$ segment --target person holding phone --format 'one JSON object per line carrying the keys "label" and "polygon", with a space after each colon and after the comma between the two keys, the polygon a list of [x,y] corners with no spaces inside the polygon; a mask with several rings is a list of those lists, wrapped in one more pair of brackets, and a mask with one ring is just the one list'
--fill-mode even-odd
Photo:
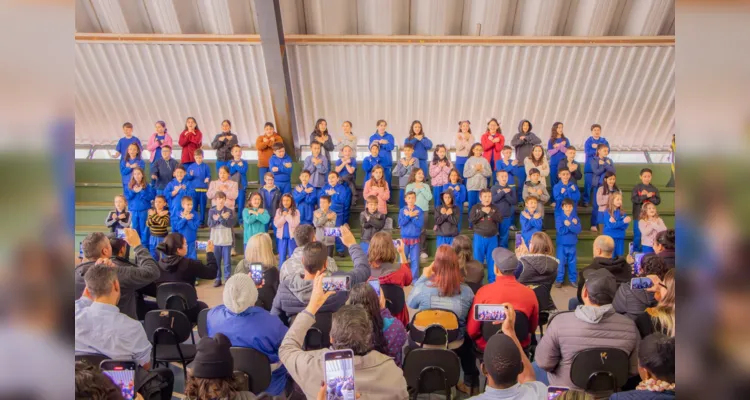
{"label": "person holding phone", "polygon": [[[347,375],[352,375],[356,382],[356,392],[360,393],[363,399],[405,399],[409,397],[403,372],[390,357],[374,349],[372,340],[373,326],[371,318],[361,305],[344,305],[333,313],[330,335],[332,349],[337,349],[342,353],[349,353],[351,357],[340,354],[336,356],[328,349],[304,351],[302,347],[306,333],[314,325],[316,313],[322,312],[331,299],[339,296],[339,292],[324,292],[322,283],[325,271],[319,270],[312,276],[310,300],[302,312],[298,314],[280,346],[279,355],[281,361],[291,376],[308,398],[316,398],[321,389],[321,382],[328,381],[328,376],[333,374],[326,370],[326,360],[338,360],[350,357],[353,368],[348,370]],[[364,255],[355,243],[350,249],[363,262]],[[353,238],[348,230],[343,237],[345,242],[350,244]],[[310,242],[310,252],[316,247],[322,252],[322,246]]]}
{"label": "person holding phone", "polygon": [[256,284],[259,294],[259,298],[258,305],[270,312],[273,300],[278,290],[280,279],[280,273],[278,267],[278,258],[273,252],[273,242],[269,233],[257,233],[250,238],[245,247],[244,258],[238,262],[234,270],[234,275],[239,273],[247,275],[253,273],[253,266],[259,266],[260,270],[261,281]]}
{"label": "person holding phone", "polygon": [[[305,246],[309,243],[317,241],[326,245],[327,243],[321,239],[323,234],[321,228],[319,233],[313,226],[306,224],[300,224],[294,231],[294,239],[296,246],[291,256],[281,265],[280,272],[280,281],[291,279],[294,275],[304,275],[304,269],[302,258]],[[333,273],[338,272],[338,267],[334,259],[329,255],[326,264],[326,271]],[[335,221],[335,214],[333,218]]]}
{"label": "person holding phone", "polygon": [[[613,306],[617,312],[626,316],[635,321],[647,308],[656,306],[657,302],[655,295],[658,290],[655,292],[643,290],[635,290],[631,288],[629,283],[621,283],[613,301]],[[654,254],[645,254],[642,260],[642,266],[639,277],[657,276],[660,280],[664,280],[664,276],[670,269],[663,260]]]}
{"label": "person holding phone", "polygon": [[655,332],[661,333],[674,338],[676,328],[675,319],[675,305],[676,301],[675,286],[675,269],[670,269],[664,276],[663,280],[655,275],[645,277],[651,281],[652,286],[644,290],[653,293],[658,299],[657,305],[646,309],[644,313],[640,314],[635,320],[636,325],[642,338],[643,338]]}
{"label": "person holding phone", "polygon": [[[411,265],[405,253],[405,245],[403,240],[396,240],[395,244],[392,235],[388,232],[378,232],[372,237],[368,251],[368,258],[371,268],[371,278],[377,279],[381,286],[381,291],[383,285],[395,285],[402,289],[412,284],[413,279],[411,269]],[[405,303],[403,309],[393,316],[405,326],[409,325],[409,313],[408,308]]]}
{"label": "person holding phone", "polygon": [[638,369],[641,380],[635,390],[614,393],[609,400],[670,400],[676,398],[676,381],[675,377],[676,367],[676,347],[675,338],[659,333],[655,333],[646,337],[640,342],[638,356]]}
{"label": "person holding phone", "polygon": [[[403,348],[407,340],[407,333],[404,325],[397,319],[392,316],[386,305],[386,299],[380,287],[379,281],[370,279],[367,283],[361,283],[354,286],[351,291],[347,304],[355,305],[359,304],[366,310],[372,321],[373,325],[373,345],[375,350],[382,353],[393,357],[396,364],[401,368],[403,361]],[[377,286],[378,290],[373,289]]]}

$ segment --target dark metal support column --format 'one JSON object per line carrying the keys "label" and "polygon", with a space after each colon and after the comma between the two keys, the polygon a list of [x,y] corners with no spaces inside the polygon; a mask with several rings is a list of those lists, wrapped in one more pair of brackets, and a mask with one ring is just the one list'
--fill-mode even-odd
{"label": "dark metal support column", "polygon": [[255,10],[257,14],[258,30],[260,36],[267,78],[269,83],[271,98],[277,131],[284,141],[287,154],[294,159],[296,158],[296,147],[295,138],[298,137],[295,118],[291,83],[281,16],[279,0],[255,0]]}

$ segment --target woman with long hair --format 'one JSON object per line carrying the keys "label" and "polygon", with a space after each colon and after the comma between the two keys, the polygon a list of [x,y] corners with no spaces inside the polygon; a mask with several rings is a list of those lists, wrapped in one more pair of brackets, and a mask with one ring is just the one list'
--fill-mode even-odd
{"label": "woman with long hair", "polygon": [[676,327],[675,318],[676,312],[675,307],[676,301],[675,286],[675,269],[670,269],[664,276],[663,281],[656,275],[647,276],[653,281],[653,286],[647,290],[654,293],[658,302],[655,307],[646,308],[645,312],[639,315],[635,321],[642,339],[653,333],[658,332],[674,338]]}
{"label": "woman with long hair", "polygon": [[267,233],[259,233],[250,237],[245,247],[243,259],[239,261],[234,270],[234,274],[240,273],[245,274],[252,274],[251,268],[252,264],[260,264],[263,278],[262,284],[258,285],[259,301],[260,305],[265,309],[270,311],[275,296],[279,285],[279,279],[278,258],[273,252],[273,242],[271,236]]}
{"label": "woman with long hair", "polygon": [[333,151],[335,147],[331,136],[329,133],[327,126],[327,122],[324,118],[320,118],[315,122],[315,127],[310,137],[310,143],[316,141],[320,143],[324,154],[327,160],[330,162],[330,151]]}
{"label": "woman with long hair", "polygon": [[408,136],[405,140],[404,144],[412,144],[414,147],[413,157],[418,158],[419,167],[424,171],[428,171],[428,152],[433,146],[433,142],[426,136],[421,122],[417,120],[412,122],[409,131]]}
{"label": "woman with long hair", "polygon": [[665,231],[661,231],[656,235],[654,243],[654,251],[658,256],[664,260],[667,265],[673,268],[675,267],[676,233],[674,229],[668,229]]}
{"label": "woman with long hair", "polygon": [[541,145],[534,145],[530,154],[525,160],[519,160],[519,162],[523,162],[527,178],[531,175],[530,170],[535,168],[539,170],[540,176],[540,181],[546,185],[547,183],[547,178],[550,174],[550,166],[547,157],[543,148]]}
{"label": "woman with long hair", "polygon": [[[411,265],[405,253],[405,247],[402,240],[397,241],[398,246],[394,245],[394,241],[390,232],[380,231],[373,235],[370,241],[367,255],[371,270],[371,278],[378,279],[381,285],[395,285],[403,288],[412,284],[413,279],[411,271]],[[394,316],[406,327],[409,322],[409,315],[408,308],[405,304],[403,309]],[[398,256],[398,264],[395,263]]]}
{"label": "woman with long hair", "polygon": [[471,239],[465,235],[458,235],[453,240],[452,247],[456,254],[458,259],[460,271],[465,283],[470,286],[475,293],[481,287],[485,274],[485,270],[484,266],[473,258],[473,249]]}
{"label": "woman with long hair", "polygon": [[397,319],[392,316],[386,305],[384,294],[383,295],[382,289],[378,295],[373,287],[367,283],[360,283],[352,287],[347,304],[355,305],[359,304],[367,311],[373,324],[373,349],[394,358],[395,363],[401,368],[403,360],[402,353],[403,347],[407,339],[407,334],[404,325]]}
{"label": "woman with long hair", "polygon": [[[551,238],[544,232],[536,232],[532,236],[529,242],[527,251],[525,246],[521,246],[516,252],[519,262],[515,275],[519,282],[525,285],[534,284],[547,284],[551,286],[555,281],[557,273],[559,261],[555,257],[555,249]],[[543,311],[556,308],[550,295],[549,297],[539,298],[539,309]]]}

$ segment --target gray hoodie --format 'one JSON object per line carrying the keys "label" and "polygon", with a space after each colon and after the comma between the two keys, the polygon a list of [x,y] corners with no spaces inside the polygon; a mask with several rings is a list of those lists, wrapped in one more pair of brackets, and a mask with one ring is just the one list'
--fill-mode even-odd
{"label": "gray hoodie", "polygon": [[[290,257],[282,265],[280,271],[280,276],[279,280],[281,281],[289,279],[293,276],[302,274],[304,270],[304,267],[302,263],[302,254],[305,246],[296,247],[295,249]],[[327,263],[327,271],[334,273],[338,271],[337,265],[334,259],[328,256]]]}
{"label": "gray hoodie", "polygon": [[[492,169],[487,160],[481,156],[479,157],[471,156],[467,161],[464,167],[464,177],[467,178],[466,185],[467,191],[478,191],[488,187],[488,183],[487,179],[492,175]],[[476,165],[481,165],[482,167],[481,171],[476,171]]]}
{"label": "gray hoodie", "polygon": [[[515,147],[516,155],[516,159],[520,164],[530,155],[534,145],[541,144],[541,139],[532,132],[533,127],[529,120],[520,120],[518,128],[518,133],[511,139],[511,145]],[[529,132],[525,133],[522,133],[522,126],[524,122],[529,122]],[[523,140],[519,138],[522,136],[526,136]]]}

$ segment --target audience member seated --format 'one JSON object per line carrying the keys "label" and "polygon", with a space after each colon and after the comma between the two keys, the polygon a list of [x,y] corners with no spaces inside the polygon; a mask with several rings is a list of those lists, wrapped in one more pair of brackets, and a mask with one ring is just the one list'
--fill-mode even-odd
{"label": "audience member seated", "polygon": [[664,276],[663,281],[654,275],[650,276],[654,284],[653,287],[645,290],[656,294],[655,297],[658,297],[658,304],[654,307],[647,308],[644,313],[640,314],[635,320],[636,325],[641,336],[643,338],[655,332],[658,332],[671,337],[675,336],[676,323],[675,322],[675,269],[670,269]]}
{"label": "audience member seated", "polygon": [[474,284],[478,286],[482,285],[485,275],[485,269],[484,265],[473,258],[473,249],[471,239],[465,235],[458,235],[453,240],[452,246],[458,257],[460,270],[466,284],[470,286]]}
{"label": "audience member seated", "polygon": [[[378,279],[381,285],[396,285],[402,288],[406,287],[412,284],[412,277],[410,263],[405,254],[405,249],[403,241],[399,240],[399,244],[398,248],[394,246],[392,235],[388,232],[381,231],[377,233],[371,238],[368,251],[368,260],[370,264],[371,272],[371,278]],[[403,326],[407,326],[409,322],[409,315],[408,308],[405,303],[403,310],[394,316],[401,322]],[[396,260],[397,254],[399,258],[399,264],[394,264]]]}
{"label": "audience member seated", "polygon": [[552,286],[556,278],[559,262],[555,257],[555,250],[549,236],[543,232],[536,232],[531,237],[528,248],[525,246],[521,246],[515,249],[516,255],[519,261],[518,266],[514,274],[519,283],[529,286],[543,285],[549,290],[545,291],[540,291],[536,293],[540,311],[556,310],[556,306],[551,296],[551,292]]}
{"label": "audience member seated", "polygon": [[618,284],[629,283],[632,277],[632,268],[628,263],[624,256],[613,258],[614,246],[614,241],[610,236],[604,235],[599,235],[595,240],[593,246],[593,253],[594,257],[592,263],[580,271],[580,277],[578,285],[577,297],[575,303],[572,298],[569,304],[569,309],[574,310],[576,306],[583,304],[581,296],[585,281],[586,275],[589,271],[601,269],[605,269],[611,273],[615,278]]}
{"label": "audience member seated", "polygon": [[246,245],[243,259],[239,261],[235,268],[234,273],[250,274],[251,264],[260,263],[263,273],[263,280],[258,290],[258,295],[259,301],[264,309],[270,311],[274,299],[278,290],[279,282],[278,258],[273,252],[273,242],[270,235],[266,233],[259,233],[250,237]]}
{"label": "audience member seated", "polygon": [[[206,251],[207,263],[204,265],[201,261],[187,258],[187,243],[183,235],[176,233],[170,233],[156,248],[164,254],[159,263],[161,270],[161,276],[156,283],[157,288],[160,284],[171,282],[184,282],[194,286],[197,279],[215,279],[218,266],[213,252],[214,248],[212,241],[208,242]],[[187,310],[185,314],[192,323],[197,322],[197,317],[200,311],[209,307],[203,302],[199,300],[197,305],[191,309]]]}
{"label": "audience member seated", "polygon": [[[430,266],[423,269],[422,275],[416,282],[407,299],[407,305],[411,308],[419,310],[430,309],[443,309],[453,311],[458,318],[460,330],[463,335],[466,325],[467,319],[474,297],[474,293],[463,281],[459,267],[457,256],[453,248],[447,245],[442,245],[437,248],[434,262]],[[465,340],[457,352],[461,360],[462,368],[464,372],[464,382],[459,382],[457,389],[465,393],[473,394],[478,387],[478,371],[470,340]]]}
{"label": "audience member seated", "polygon": [[[631,289],[630,282],[625,282],[620,284],[612,304],[616,312],[625,315],[634,320],[648,308],[656,305],[655,293],[640,289]],[[657,275],[661,280],[669,269],[664,260],[655,254],[651,253],[643,256],[639,276],[644,277],[650,275]]]}
{"label": "audience member seated", "polygon": [[[99,367],[83,362],[75,362],[75,399],[100,400],[123,400],[121,389],[108,376],[103,373]],[[142,399],[139,393],[136,398]]]}
{"label": "audience member seated", "polygon": [[[577,353],[588,348],[599,347],[608,347],[622,350],[630,356],[630,374],[634,376],[637,372],[637,360],[640,337],[634,322],[630,319],[615,312],[611,304],[617,289],[616,278],[605,268],[588,272],[582,295],[584,305],[579,307],[573,312],[560,313],[551,320],[545,333],[536,349],[535,358],[536,379],[552,386],[564,386],[580,390],[586,389],[577,387],[570,379],[570,371],[573,360]],[[612,393],[592,393],[598,398]]]}
{"label": "audience member seated", "polygon": [[668,230],[657,233],[654,243],[654,251],[658,256],[664,260],[668,267],[673,268],[675,267],[675,247],[676,243],[675,238],[675,229],[668,229]]}
{"label": "audience member seated", "polygon": [[611,396],[609,400],[668,400],[675,399],[675,382],[676,360],[675,339],[659,333],[655,333],[646,337],[640,342],[638,355],[638,371],[642,380],[635,390],[615,393]]}
{"label": "audience member seated", "polygon": [[[539,308],[537,299],[533,290],[517,282],[514,272],[519,264],[514,252],[498,246],[493,252],[496,281],[480,288],[475,297],[471,310],[478,304],[497,304],[510,303],[517,312],[522,312],[528,317],[530,332],[535,332],[538,326],[539,316]],[[480,350],[484,351],[486,343],[482,335],[481,322],[474,319],[473,312],[469,311],[467,332]],[[520,344],[524,347],[531,345],[531,336],[519,338]]]}
{"label": "audience member seated", "polygon": [[[294,275],[304,275],[304,269],[302,261],[302,256],[305,245],[312,242],[316,242],[315,229],[312,225],[306,224],[301,224],[296,227],[294,231],[294,239],[297,246],[290,257],[281,265],[280,272],[280,281],[291,279]],[[338,268],[336,262],[332,257],[327,257],[327,271],[331,273],[337,272]]]}
{"label": "audience member seated", "polygon": [[195,360],[189,364],[187,369],[188,379],[185,385],[185,398],[189,400],[217,399],[224,400],[257,400],[256,396],[250,392],[239,389],[240,383],[235,380],[234,373],[234,361],[230,350],[232,343],[227,337],[220,333],[212,337],[202,337],[197,346]]}
{"label": "audience member seated", "polygon": [[129,360],[137,361],[143,368],[149,369],[152,346],[141,323],[120,312],[117,306],[121,293],[120,286],[117,276],[117,269],[107,258],[89,267],[84,277],[86,285],[82,296],[76,301],[75,322],[75,352],[82,354],[102,354],[112,359]]}
{"label": "audience member seated", "polygon": [[[76,299],[80,298],[86,285],[84,277],[89,268],[94,265],[115,256],[109,263],[115,267],[120,286],[121,296],[117,306],[122,313],[134,319],[139,319],[137,312],[137,290],[141,289],[158,279],[160,275],[160,271],[156,262],[152,257],[147,247],[143,246],[136,230],[132,229],[125,229],[126,240],[117,239],[113,240],[120,245],[115,254],[110,241],[105,233],[91,233],[82,242],[84,257],[89,260],[76,266],[74,275]],[[135,265],[122,257],[126,246],[122,246],[123,241],[133,249],[135,256]]]}
{"label": "audience member seated", "polygon": [[470,399],[477,400],[508,399],[527,400],[547,400],[547,387],[544,383],[536,381],[533,367],[515,334],[515,312],[512,303],[505,303],[507,310],[507,318],[502,324],[502,334],[496,334],[488,341],[484,349],[484,355],[481,370],[487,381],[485,392]]}
{"label": "audience member seated", "polygon": [[[322,285],[323,271],[318,271],[310,284],[312,291],[307,306],[296,318],[286,335],[279,351],[280,358],[291,376],[304,392],[308,399],[317,398],[324,378],[323,361],[323,354],[332,349],[351,349],[354,354],[353,364],[355,369],[356,389],[363,399],[393,399],[400,400],[408,398],[406,382],[402,371],[390,357],[373,349],[372,332],[373,328],[370,316],[360,305],[345,305],[333,314],[331,333],[331,349],[308,351],[302,349],[305,335],[315,322],[315,314],[334,298],[339,295],[334,292],[324,292]],[[358,245],[351,245],[349,249],[355,259],[363,259],[364,255]],[[327,255],[327,247],[321,244],[310,243],[305,247],[319,248],[321,257]],[[342,238],[345,244],[353,239],[348,229]],[[306,258],[309,249],[305,249]]]}
{"label": "audience member seated", "polygon": [[385,298],[382,291],[378,295],[373,288],[373,287],[366,283],[361,283],[354,286],[351,291],[347,305],[361,305],[367,312],[371,319],[373,326],[373,332],[372,334],[374,350],[392,357],[398,366],[401,367],[403,360],[403,348],[407,340],[407,335],[405,327],[398,319],[394,318],[386,307]]}
{"label": "audience member seated", "polygon": [[285,368],[279,364],[278,349],[287,331],[287,327],[282,324],[278,317],[272,315],[267,311],[255,305],[258,297],[258,291],[252,278],[245,274],[235,274],[226,281],[223,292],[223,304],[213,308],[208,312],[207,321],[208,336],[214,337],[219,332],[231,340],[232,346],[252,348],[266,355],[273,366],[272,381],[266,392],[273,395],[281,395],[287,383]]}
{"label": "audience member seated", "polygon": [[[313,290],[313,280],[318,272],[327,272],[328,260],[328,249],[324,244],[316,241],[311,241],[304,246],[302,260],[304,274],[293,274],[289,280],[282,280],[277,295],[274,299],[271,313],[278,316],[288,327],[290,319],[304,310],[310,300],[310,296]],[[353,271],[346,273],[338,272],[334,276],[349,276],[351,286],[367,281],[370,276],[370,268],[365,255],[347,226],[341,226],[342,235],[341,241],[349,250],[354,266]],[[325,313],[334,312],[344,305],[348,296],[347,291],[338,291],[323,305],[320,311]]]}

